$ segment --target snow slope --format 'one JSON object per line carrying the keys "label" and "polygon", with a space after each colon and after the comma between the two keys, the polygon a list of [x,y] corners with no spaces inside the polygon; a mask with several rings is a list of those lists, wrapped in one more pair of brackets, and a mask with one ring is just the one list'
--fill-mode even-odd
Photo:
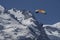
{"label": "snow slope", "polygon": [[43,25],[44,28],[46,33],[51,40],[60,40],[60,22],[57,23],[52,25]]}

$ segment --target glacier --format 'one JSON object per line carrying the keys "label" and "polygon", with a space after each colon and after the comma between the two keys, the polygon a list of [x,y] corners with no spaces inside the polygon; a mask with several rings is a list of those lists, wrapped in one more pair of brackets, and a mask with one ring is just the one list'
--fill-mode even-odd
{"label": "glacier", "polygon": [[[43,25],[43,24],[38,22],[35,18],[34,16],[30,11],[26,10],[18,10],[14,8],[8,10],[2,6],[0,4],[0,40],[57,40],[60,39],[59,33],[60,31],[60,26],[59,28],[60,24],[59,23],[51,25]],[[57,26],[57,24],[58,24],[58,25]],[[55,38],[56,39],[54,39],[54,38]]]}

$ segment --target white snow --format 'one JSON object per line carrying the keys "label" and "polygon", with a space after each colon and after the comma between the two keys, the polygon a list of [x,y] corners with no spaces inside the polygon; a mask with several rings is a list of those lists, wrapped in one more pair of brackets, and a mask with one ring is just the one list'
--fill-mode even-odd
{"label": "white snow", "polygon": [[0,5],[0,12],[3,13],[5,9],[4,7]]}
{"label": "white snow", "polygon": [[[47,35],[52,35],[52,36],[60,37],[60,32],[59,32],[60,31],[60,22],[56,23],[52,25],[43,25],[44,28],[45,28],[45,31]],[[51,27],[50,29],[49,27]],[[51,29],[52,27],[53,29]],[[47,28],[48,27],[48,28]],[[54,29],[55,29],[55,30]],[[54,30],[54,31],[53,31]],[[51,33],[50,33],[51,32]]]}
{"label": "white snow", "polygon": [[[34,20],[35,21],[32,17],[28,18],[29,19],[24,19],[25,17],[20,10],[15,11],[12,9],[8,10],[9,14],[7,14],[5,13],[4,15],[4,9],[5,11],[4,7],[0,6],[0,12],[1,10],[0,19],[0,25],[4,26],[4,29],[0,30],[1,34],[0,32],[0,39],[2,40],[6,40],[4,39],[9,40],[17,40],[19,38],[17,37],[24,36],[27,38],[29,38],[29,37],[33,39],[35,37],[29,32],[31,32],[28,27],[32,25],[36,26],[38,25],[34,25],[36,24],[32,21],[30,20]],[[19,19],[19,22],[14,19],[10,16],[10,14],[14,15],[15,19],[16,17],[18,21]],[[30,16],[32,16],[32,14],[28,12]],[[4,38],[6,37],[11,37],[9,38]],[[18,23],[21,22],[23,24]],[[15,31],[17,28],[17,32]],[[10,20],[9,21],[9,19],[10,19]],[[7,34],[8,34],[8,35],[7,36]],[[2,37],[2,35],[3,35],[3,36]]]}

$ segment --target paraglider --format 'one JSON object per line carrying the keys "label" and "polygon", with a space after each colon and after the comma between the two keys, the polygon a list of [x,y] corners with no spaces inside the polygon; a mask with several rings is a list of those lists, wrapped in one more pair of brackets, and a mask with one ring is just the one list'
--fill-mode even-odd
{"label": "paraglider", "polygon": [[46,14],[46,10],[40,9],[34,11],[37,13]]}

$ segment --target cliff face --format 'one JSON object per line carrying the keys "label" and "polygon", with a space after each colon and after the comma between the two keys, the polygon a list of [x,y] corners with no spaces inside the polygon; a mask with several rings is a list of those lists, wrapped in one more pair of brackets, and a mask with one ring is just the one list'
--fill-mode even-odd
{"label": "cliff face", "polygon": [[37,21],[35,19],[31,12],[30,12],[26,10],[17,10],[15,9],[5,10],[5,8],[0,5],[0,40],[50,40],[47,36],[45,32],[43,26],[42,28],[43,24],[41,24]]}

